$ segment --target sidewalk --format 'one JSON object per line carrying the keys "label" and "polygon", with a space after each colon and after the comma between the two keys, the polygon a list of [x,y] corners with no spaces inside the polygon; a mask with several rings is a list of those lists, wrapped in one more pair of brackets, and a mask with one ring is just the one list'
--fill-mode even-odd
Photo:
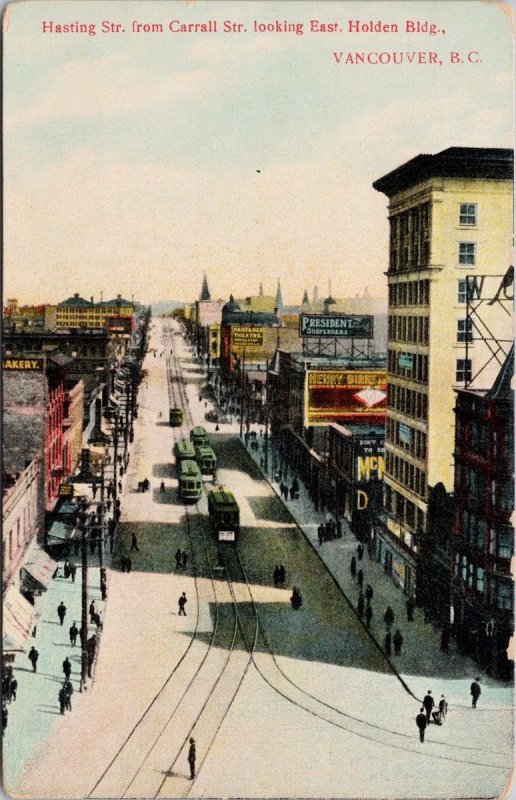
{"label": "sidewalk", "polygon": [[[88,639],[94,632],[97,636],[97,649],[92,674],[81,694],[81,645],[78,637],[75,647],[70,644],[69,629],[74,621],[81,628],[82,584],[81,555],[73,551],[67,558],[77,566],[75,581],[63,577],[64,556],[56,561],[59,567],[58,576],[52,580],[47,590],[35,598],[35,607],[39,616],[35,636],[29,640],[26,653],[18,652],[13,666],[14,676],[18,682],[17,699],[7,704],[9,716],[7,729],[3,738],[4,785],[8,788],[16,784],[21,774],[59,723],[75,710],[94,682],[97,662],[102,646],[102,631],[88,622]],[[109,595],[110,567],[117,550],[115,533],[114,553],[110,553],[109,538],[104,544],[103,562],[107,570],[107,601],[101,600],[99,559],[97,550],[93,556],[88,543],[88,606],[94,599],[96,608],[104,622],[106,605]],[[58,692],[65,680],[61,664],[68,655],[72,665],[71,681],[73,685],[72,712],[66,711],[64,717],[60,714]],[[80,484],[80,494],[87,497],[90,508],[101,500],[98,488],[94,499],[91,484]],[[33,673],[32,666],[26,655],[33,645],[39,653],[37,672]],[[62,600],[67,609],[63,625],[59,623],[57,608]],[[119,496],[124,499],[127,472],[121,477],[122,491]],[[106,516],[106,520],[113,516],[114,502]],[[106,483],[110,479],[106,473]]]}

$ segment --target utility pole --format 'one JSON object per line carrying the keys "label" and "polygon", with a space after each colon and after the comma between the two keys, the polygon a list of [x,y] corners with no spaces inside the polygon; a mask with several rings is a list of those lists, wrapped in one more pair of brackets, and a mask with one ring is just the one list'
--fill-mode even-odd
{"label": "utility pole", "polygon": [[88,666],[87,637],[87,615],[88,611],[87,604],[87,587],[88,573],[87,550],[86,525],[86,506],[84,505],[80,513],[81,543],[82,573],[81,615],[81,675],[80,690],[81,692],[86,689]]}
{"label": "utility pole", "polygon": [[244,385],[245,363],[245,347],[242,353],[241,365],[240,388],[240,436],[242,439],[243,433],[244,409]]}
{"label": "utility pole", "polygon": [[264,465],[266,473],[268,473],[268,469],[269,431],[269,365],[269,361],[267,358],[266,363],[266,390],[265,413],[264,457]]}
{"label": "utility pole", "polygon": [[118,428],[119,416],[118,411],[115,416],[114,444],[114,476],[113,480],[114,482],[114,486],[113,503],[116,508],[117,490],[117,468],[118,446]]}

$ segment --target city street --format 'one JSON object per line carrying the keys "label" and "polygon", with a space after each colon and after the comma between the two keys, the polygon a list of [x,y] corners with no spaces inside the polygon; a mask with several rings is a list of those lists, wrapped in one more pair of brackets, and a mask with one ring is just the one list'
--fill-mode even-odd
{"label": "city street", "polygon": [[[19,797],[344,797],[490,797],[503,793],[511,774],[512,689],[492,681],[484,686],[478,709],[470,708],[469,685],[475,675],[473,663],[454,655],[442,662],[431,631],[416,621],[399,664],[392,666],[378,645],[384,606],[399,592],[366,556],[364,569],[379,598],[371,635],[354,611],[356,591],[347,569],[357,543],[347,528],[342,539],[318,547],[316,530],[318,520],[302,490],[300,500],[285,503],[260,468],[259,453],[252,457],[238,437],[238,422],[217,426],[204,418],[213,405],[199,396],[206,379],[174,322],[155,318],[145,361],[130,461],[123,485],[119,538],[108,566],[108,596],[103,613],[103,629],[94,678],[86,691],[74,695],[73,712],[60,716],[56,697],[62,657],[67,653],[67,627],[55,634],[55,606],[63,598],[70,609],[66,621],[80,617],[80,581],[62,588],[57,578],[48,591],[37,644],[54,652],[37,676],[16,664],[20,698],[10,706],[9,727],[4,738],[6,790]],[[223,542],[222,562],[209,526],[206,493],[197,504],[184,505],[178,495],[173,446],[195,424],[205,425],[218,458],[217,482],[229,486],[240,505],[241,529],[237,547]],[[444,692],[451,706],[444,726],[430,726],[421,745],[415,719],[428,688],[437,700]],[[167,414],[173,398],[186,410],[182,428],[170,428]],[[191,781],[187,757],[191,736],[196,742],[196,777]],[[281,563],[287,572],[284,586],[274,586],[273,571]],[[293,610],[289,598],[295,585],[302,591],[303,606]],[[178,597],[186,592],[186,616],[178,616]],[[131,572],[121,572],[120,558],[131,558]],[[186,566],[176,567],[176,551],[187,555]],[[145,477],[151,482],[149,492],[137,491]],[[88,599],[101,597],[95,584]],[[214,484],[204,476],[205,489]]]}

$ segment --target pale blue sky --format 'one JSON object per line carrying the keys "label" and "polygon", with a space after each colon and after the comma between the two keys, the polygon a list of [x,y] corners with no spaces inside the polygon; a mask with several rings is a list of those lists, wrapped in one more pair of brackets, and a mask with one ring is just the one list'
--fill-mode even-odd
{"label": "pale blue sky", "polygon": [[[4,103],[5,147],[5,296],[18,296],[22,302],[57,301],[77,290],[87,297],[120,291],[146,301],[169,298],[192,299],[199,293],[203,272],[207,271],[213,296],[249,294],[262,280],[266,292],[273,293],[280,276],[286,302],[299,302],[304,288],[325,290],[330,276],[334,295],[356,294],[368,286],[371,294],[384,294],[387,245],[386,198],[372,190],[372,181],[420,152],[436,152],[452,145],[512,147],[512,38],[509,17],[494,4],[456,0],[441,2],[317,2],[288,0],[260,2],[130,2],[83,0],[48,2],[38,0],[11,5],[5,42]],[[438,51],[444,66],[336,65],[333,51]],[[308,24],[310,19],[341,23],[344,32],[323,34],[252,33],[252,21],[273,22],[278,19]],[[165,29],[174,17],[189,22],[230,19],[246,24],[247,34],[172,34]],[[41,34],[41,21],[97,23],[97,35]],[[348,34],[347,20],[398,22],[400,34]],[[447,34],[435,36],[403,33],[405,19],[435,21]],[[482,64],[448,65],[449,51],[481,51]],[[132,19],[165,25],[162,34],[130,34]],[[98,30],[103,19],[124,24],[125,34],[103,34]]]}

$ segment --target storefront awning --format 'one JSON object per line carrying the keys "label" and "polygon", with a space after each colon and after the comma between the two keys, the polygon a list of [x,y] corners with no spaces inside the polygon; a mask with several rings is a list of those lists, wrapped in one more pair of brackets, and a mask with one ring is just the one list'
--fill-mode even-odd
{"label": "storefront awning", "polygon": [[57,565],[55,561],[34,541],[29,546],[24,557],[22,567],[22,582],[27,584],[28,588],[33,589],[33,584],[36,584],[36,588],[46,590],[51,581]]}
{"label": "storefront awning", "polygon": [[27,641],[31,635],[36,617],[36,613],[33,605],[23,597],[15,586],[10,586],[5,593],[3,599],[3,652],[16,651],[24,651],[27,646]]}
{"label": "storefront awning", "polygon": [[51,545],[72,540],[79,539],[81,534],[75,525],[70,524],[60,521],[54,521],[47,533],[47,540],[49,545]]}

